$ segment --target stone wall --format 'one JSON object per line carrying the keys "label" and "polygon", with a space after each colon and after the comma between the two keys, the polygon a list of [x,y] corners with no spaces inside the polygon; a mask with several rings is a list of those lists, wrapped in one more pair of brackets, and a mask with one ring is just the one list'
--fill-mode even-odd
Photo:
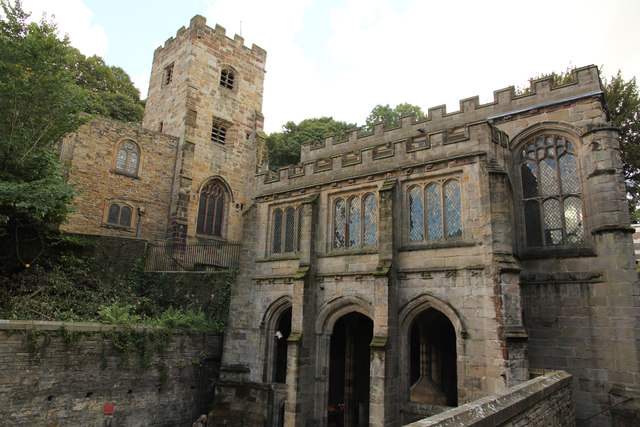
{"label": "stone wall", "polygon": [[[237,34],[233,39],[226,36],[226,31],[222,26],[208,27],[203,16],[194,16],[188,28],[182,28],[155,51],[143,126],[149,129],[160,130],[180,138],[180,158],[175,171],[176,181],[173,190],[174,198],[171,210],[171,232],[173,240],[182,241],[188,236],[191,240],[211,237],[206,235],[197,235],[197,220],[200,190],[211,179],[220,179],[226,186],[226,203],[222,239],[236,241],[241,240],[242,214],[250,199],[249,170],[255,169],[257,145],[264,140],[261,136],[263,121],[261,113],[266,51],[255,45],[250,48],[244,47],[244,39]],[[224,143],[212,140],[212,128],[214,124],[222,126],[227,134]],[[224,69],[234,74],[233,87],[221,85],[221,74]],[[167,69],[172,69],[171,79],[167,78]]]}
{"label": "stone wall", "polygon": [[[0,325],[0,399],[3,409],[2,424],[16,426],[36,425],[131,426],[163,426],[190,425],[198,416],[199,412],[206,413],[212,401],[212,385],[217,373],[222,338],[217,335],[190,334],[174,332],[166,343],[157,338],[149,342],[144,353],[134,345],[127,356],[114,346],[114,339],[107,336],[112,327],[94,324],[66,324],[66,334],[59,333],[60,322],[35,322],[3,321]],[[201,365],[203,369],[202,390],[200,385]]]}
{"label": "stone wall", "polygon": [[[74,233],[93,234],[150,239],[164,239],[167,225],[177,146],[178,140],[171,136],[148,130],[138,126],[97,117],[81,127],[73,134],[66,137],[62,143],[61,152],[63,158],[70,161],[68,172],[68,182],[75,185],[79,192],[74,201],[74,209],[68,216],[68,221],[60,227],[65,230]],[[127,174],[115,169],[119,145],[126,140],[134,141],[140,151],[140,159],[137,173]],[[111,203],[121,203],[130,206],[133,212],[130,224],[123,226],[107,222],[108,209]]]}
{"label": "stone wall", "polygon": [[506,426],[515,427],[536,426],[562,427],[575,425],[571,389],[572,377],[565,372],[555,371],[533,379],[494,395],[489,396],[408,425],[413,427],[458,426]]}

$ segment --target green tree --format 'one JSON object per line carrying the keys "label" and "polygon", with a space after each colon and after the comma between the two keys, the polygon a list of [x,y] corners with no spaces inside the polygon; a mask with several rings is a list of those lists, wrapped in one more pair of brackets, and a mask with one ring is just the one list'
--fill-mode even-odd
{"label": "green tree", "polygon": [[640,218],[639,206],[640,200],[640,98],[635,77],[627,81],[622,78],[620,71],[609,80],[604,79],[604,87],[605,97],[613,125],[619,128],[620,132],[621,152],[626,183],[628,198],[633,222],[637,222]]}
{"label": "green tree", "polygon": [[420,107],[407,103],[397,104],[396,108],[391,108],[389,104],[383,105],[380,104],[374,107],[369,115],[366,119],[366,127],[368,130],[372,130],[374,124],[385,121],[388,128],[398,127],[400,124],[400,118],[405,115],[416,114],[416,120],[421,120],[426,117]]}
{"label": "green tree", "polygon": [[283,126],[283,131],[270,134],[266,140],[268,152],[270,168],[274,170],[280,167],[292,164],[297,164],[300,160],[300,148],[302,143],[312,141],[319,144],[327,136],[335,135],[340,140],[346,138],[347,132],[358,125],[335,120],[331,117],[305,119],[298,124],[290,121]]}
{"label": "green tree", "polygon": [[0,0],[3,12],[0,16],[0,104],[0,237],[16,241],[16,254],[18,249],[18,237],[21,232],[31,236],[35,233],[41,242],[51,223],[59,223],[65,219],[74,195],[74,189],[66,183],[63,169],[60,163],[57,145],[64,135],[75,130],[86,119],[82,116],[92,101],[87,91],[75,84],[75,77],[68,64],[72,62],[73,50],[66,39],[60,39],[57,35],[55,25],[44,20],[38,23],[27,23],[28,14],[22,10],[20,2],[16,0],[14,5],[5,0]]}
{"label": "green tree", "polygon": [[74,48],[72,61],[69,65],[76,79],[76,84],[85,89],[91,94],[92,101],[87,112],[111,118],[119,121],[141,123],[144,111],[144,105],[140,98],[139,90],[134,85],[129,76],[122,68],[106,65],[103,59],[95,55],[87,58]]}

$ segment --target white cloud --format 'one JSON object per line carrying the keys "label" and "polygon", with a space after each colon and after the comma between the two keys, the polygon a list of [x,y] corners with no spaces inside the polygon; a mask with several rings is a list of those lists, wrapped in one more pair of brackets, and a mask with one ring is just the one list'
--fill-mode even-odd
{"label": "white cloud", "polygon": [[23,0],[22,5],[24,10],[32,12],[31,19],[36,20],[40,20],[45,12],[48,14],[46,19],[56,22],[61,35],[68,35],[72,45],[80,50],[84,55],[89,56],[94,55],[103,56],[107,53],[108,47],[108,38],[102,26],[90,23],[94,15],[89,8],[83,4],[82,0],[50,1],[44,0]]}

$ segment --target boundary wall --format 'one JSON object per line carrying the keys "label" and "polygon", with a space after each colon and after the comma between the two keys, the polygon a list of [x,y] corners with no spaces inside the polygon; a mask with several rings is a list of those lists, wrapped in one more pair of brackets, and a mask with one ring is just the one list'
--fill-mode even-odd
{"label": "boundary wall", "polygon": [[3,409],[1,425],[22,426],[30,425],[137,426],[163,426],[190,425],[198,416],[198,412],[206,413],[212,399],[213,378],[217,378],[222,339],[220,335],[189,334],[185,332],[175,331],[163,339],[145,339],[126,348],[127,333],[117,336],[119,330],[110,325],[53,322],[0,320],[0,399]]}
{"label": "boundary wall", "polygon": [[535,426],[575,426],[575,416],[571,392],[572,376],[563,371],[552,371],[506,390],[500,393],[492,395],[407,425],[413,427],[474,426],[478,427],[491,426],[510,426],[514,427]]}

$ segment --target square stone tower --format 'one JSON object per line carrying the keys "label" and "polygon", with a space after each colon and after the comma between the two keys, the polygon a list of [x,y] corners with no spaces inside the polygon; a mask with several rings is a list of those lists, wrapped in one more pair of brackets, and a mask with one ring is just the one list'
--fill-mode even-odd
{"label": "square stone tower", "polygon": [[235,241],[241,239],[242,213],[249,199],[248,170],[260,162],[264,146],[262,104],[266,51],[255,45],[250,48],[244,47],[244,39],[237,35],[232,39],[225,36],[225,29],[216,25],[215,29],[206,26],[206,19],[198,15],[192,19],[188,28],[181,27],[175,38],[170,38],[155,51],[143,127],[175,136],[180,138],[172,188],[168,239],[178,243],[203,239]]}

